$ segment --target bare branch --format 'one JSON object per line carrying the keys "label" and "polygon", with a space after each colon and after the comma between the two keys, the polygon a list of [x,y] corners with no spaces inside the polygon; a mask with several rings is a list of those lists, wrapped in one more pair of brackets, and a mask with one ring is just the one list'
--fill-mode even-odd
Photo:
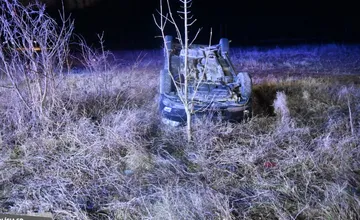
{"label": "bare branch", "polygon": [[196,19],[189,24],[186,25],[188,26],[192,26],[197,20]]}
{"label": "bare branch", "polygon": [[167,1],[167,5],[170,19],[171,20],[173,21],[172,25],[173,24],[176,30],[177,36],[179,41],[181,45],[183,45],[182,38],[182,36],[179,28],[175,21],[175,20],[172,14],[169,0],[165,0]]}
{"label": "bare branch", "polygon": [[189,45],[190,46],[193,44],[196,39],[197,39],[198,35],[202,29],[203,28],[199,28],[195,36]]}

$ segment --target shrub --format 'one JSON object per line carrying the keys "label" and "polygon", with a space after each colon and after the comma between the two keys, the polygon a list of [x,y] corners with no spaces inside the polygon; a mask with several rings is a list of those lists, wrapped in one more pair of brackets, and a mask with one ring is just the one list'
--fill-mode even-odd
{"label": "shrub", "polygon": [[0,48],[0,68],[1,74],[6,74],[7,78],[11,84],[10,88],[15,90],[23,105],[36,117],[43,116],[49,113],[44,110],[52,107],[55,101],[54,97],[56,88],[58,84],[59,76],[63,71],[66,65],[69,51],[69,43],[73,28],[73,22],[69,19],[65,17],[64,13],[60,14],[60,24],[48,15],[46,13],[44,4],[37,2],[26,5],[21,4],[18,0],[5,0],[0,3],[0,30],[2,45]]}

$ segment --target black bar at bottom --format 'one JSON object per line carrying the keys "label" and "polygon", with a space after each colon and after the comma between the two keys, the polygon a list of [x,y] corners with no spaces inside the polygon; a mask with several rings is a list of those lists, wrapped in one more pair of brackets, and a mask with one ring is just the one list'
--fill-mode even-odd
{"label": "black bar at bottom", "polygon": [[20,215],[8,214],[4,214],[0,213],[0,220],[52,220],[52,217],[35,216],[31,215]]}

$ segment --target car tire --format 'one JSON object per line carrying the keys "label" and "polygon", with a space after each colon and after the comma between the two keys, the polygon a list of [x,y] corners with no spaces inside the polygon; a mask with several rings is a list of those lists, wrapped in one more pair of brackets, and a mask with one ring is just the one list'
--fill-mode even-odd
{"label": "car tire", "polygon": [[172,80],[170,74],[168,70],[161,70],[160,73],[160,94],[166,94],[171,92],[172,90]]}
{"label": "car tire", "polygon": [[169,50],[173,49],[172,48],[173,41],[173,37],[170,35],[166,35],[165,38],[165,42],[166,46],[164,46],[165,50],[167,48]]}
{"label": "car tire", "polygon": [[226,38],[221,38],[220,41],[220,49],[222,54],[225,53],[229,53],[230,48],[229,45],[229,40]]}
{"label": "car tire", "polygon": [[166,35],[164,41],[164,69],[170,69],[169,63],[169,59],[170,59],[169,55],[171,52],[173,45],[173,37],[169,35]]}
{"label": "car tire", "polygon": [[247,99],[251,98],[252,88],[252,81],[250,76],[249,73],[245,72],[241,72],[237,74],[237,81],[240,85],[240,89],[241,95],[242,96]]}

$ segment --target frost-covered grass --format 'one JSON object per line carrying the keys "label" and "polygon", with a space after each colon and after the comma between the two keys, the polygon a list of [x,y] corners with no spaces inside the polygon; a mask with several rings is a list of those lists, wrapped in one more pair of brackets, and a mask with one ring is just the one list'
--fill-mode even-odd
{"label": "frost-covered grass", "polygon": [[[160,51],[143,51],[140,57],[137,52],[115,54],[120,65],[108,72],[68,75],[60,82],[56,95],[56,105],[39,120],[32,117],[12,90],[6,87],[0,87],[0,213],[52,213],[55,219],[356,219],[360,218],[360,103],[360,77],[358,69],[359,48],[354,46],[325,45],[317,47],[304,47],[273,49],[234,49],[232,54],[238,71],[248,70],[254,78],[254,118],[248,123],[233,124],[201,120],[194,125],[194,142],[187,144],[184,129],[161,126],[157,108],[158,74],[161,67],[162,55]],[[6,85],[6,79],[2,79],[2,85]]]}

